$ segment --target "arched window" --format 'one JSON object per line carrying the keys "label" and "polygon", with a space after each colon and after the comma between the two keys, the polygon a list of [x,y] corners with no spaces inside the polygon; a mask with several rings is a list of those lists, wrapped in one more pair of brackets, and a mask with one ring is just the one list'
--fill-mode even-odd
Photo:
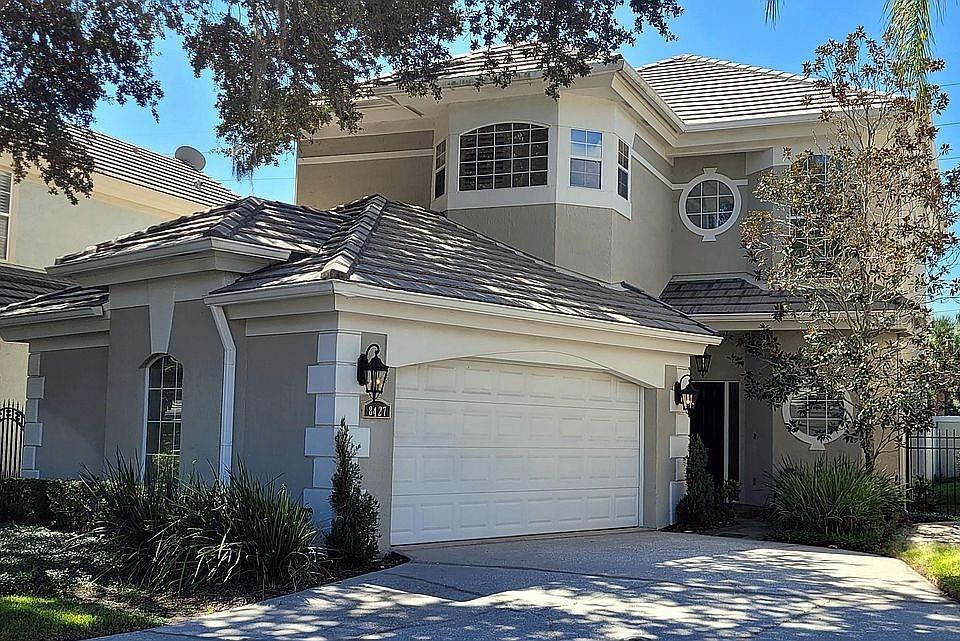
{"label": "arched window", "polygon": [[482,127],[463,134],[459,137],[459,190],[464,191],[509,188],[547,185],[549,128],[527,123],[501,123]]}
{"label": "arched window", "polygon": [[182,391],[183,369],[179,361],[168,355],[162,355],[153,360],[148,369],[146,418],[146,471],[151,478],[165,478],[176,476],[179,472],[182,418]]}

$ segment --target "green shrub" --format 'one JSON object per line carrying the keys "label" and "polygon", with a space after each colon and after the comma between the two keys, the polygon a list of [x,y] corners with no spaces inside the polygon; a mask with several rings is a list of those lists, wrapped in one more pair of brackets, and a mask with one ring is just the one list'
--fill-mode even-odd
{"label": "green shrub", "polygon": [[908,504],[909,508],[912,512],[923,513],[935,513],[939,510],[941,501],[940,494],[933,483],[925,477],[919,475],[914,477],[913,482],[909,488],[908,493]]}
{"label": "green shrub", "polygon": [[869,469],[844,457],[829,459],[820,457],[813,463],[782,461],[774,472],[770,501],[770,515],[776,534],[790,533],[791,541],[801,543],[842,545],[858,538],[869,542],[869,546],[882,547],[882,543],[895,537],[904,519],[904,497],[896,480],[883,472]]}
{"label": "green shrub", "polygon": [[377,499],[362,488],[362,476],[359,465],[355,459],[356,447],[352,443],[344,419],[335,437],[337,467],[332,479],[333,490],[330,499],[333,516],[330,532],[326,535],[326,545],[339,561],[352,567],[363,567],[373,562],[379,554],[379,505]]}
{"label": "green shrub", "polygon": [[690,440],[687,460],[686,483],[686,492],[677,504],[676,513],[677,524],[681,529],[702,530],[714,528],[722,524],[725,518],[724,500],[709,469],[708,451],[699,435],[693,435]]}
{"label": "green shrub", "polygon": [[105,478],[87,478],[88,491],[100,501],[94,531],[113,555],[124,578],[142,586],[187,591],[225,585],[243,586],[252,584],[297,589],[310,583],[320,570],[322,560],[313,547],[317,533],[309,510],[291,496],[285,487],[274,482],[259,484],[241,465],[228,484],[217,481],[207,482],[195,475],[185,481],[142,482],[139,468],[121,460],[109,467]]}
{"label": "green shrub", "polygon": [[67,532],[80,531],[86,528],[92,519],[93,507],[82,482],[77,480],[2,478],[0,482],[0,525],[14,525],[41,526]]}

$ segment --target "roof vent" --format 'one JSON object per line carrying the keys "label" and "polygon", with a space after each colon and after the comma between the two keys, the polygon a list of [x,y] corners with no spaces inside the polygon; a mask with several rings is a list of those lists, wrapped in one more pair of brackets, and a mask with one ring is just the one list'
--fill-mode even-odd
{"label": "roof vent", "polygon": [[191,146],[183,145],[176,149],[175,157],[198,172],[204,169],[206,162],[203,154]]}

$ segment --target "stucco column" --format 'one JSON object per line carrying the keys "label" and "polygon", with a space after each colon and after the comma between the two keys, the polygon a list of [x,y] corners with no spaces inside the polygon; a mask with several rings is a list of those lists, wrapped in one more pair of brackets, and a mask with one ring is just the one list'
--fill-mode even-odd
{"label": "stucco column", "polygon": [[41,374],[40,353],[29,354],[27,377],[26,398],[23,439],[23,444],[21,454],[21,477],[26,478],[39,478],[40,472],[37,466],[36,458],[37,450],[41,447],[43,426],[39,416],[39,405],[44,396],[45,379]]}
{"label": "stucco column", "polygon": [[315,414],[314,425],[305,429],[305,455],[312,459],[313,468],[312,487],[304,489],[304,503],[313,510],[315,519],[321,527],[328,527],[331,519],[329,500],[332,487],[331,479],[335,469],[335,435],[341,420],[345,420],[354,442],[360,446],[358,457],[369,456],[369,428],[359,428],[359,398],[361,390],[356,381],[356,360],[361,351],[361,335],[359,331],[338,330],[319,333],[316,363],[307,367],[307,393],[315,396]]}
{"label": "stucco column", "polygon": [[689,368],[677,367],[672,378],[668,376],[668,400],[673,417],[674,433],[669,440],[669,456],[673,464],[674,479],[670,482],[670,500],[669,523],[675,522],[675,509],[677,504],[686,491],[686,465],[689,448],[690,436],[690,422],[688,414],[674,402],[672,384],[690,373]]}

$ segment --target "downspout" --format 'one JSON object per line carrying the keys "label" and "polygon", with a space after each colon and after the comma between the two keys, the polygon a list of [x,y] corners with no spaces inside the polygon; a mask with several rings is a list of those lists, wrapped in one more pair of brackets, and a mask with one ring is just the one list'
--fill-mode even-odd
{"label": "downspout", "polygon": [[234,419],[234,407],[236,368],[236,346],[225,315],[221,305],[211,305],[210,309],[223,347],[223,359],[221,403],[220,441],[219,452],[218,475],[220,481],[225,484],[229,483],[232,466],[232,454]]}

